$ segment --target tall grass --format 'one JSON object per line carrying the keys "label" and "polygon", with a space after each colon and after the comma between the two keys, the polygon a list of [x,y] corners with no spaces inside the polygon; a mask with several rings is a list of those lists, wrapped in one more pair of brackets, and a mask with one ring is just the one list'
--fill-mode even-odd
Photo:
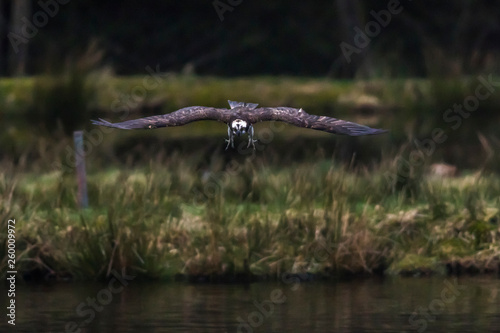
{"label": "tall grass", "polygon": [[[416,273],[439,271],[451,263],[484,271],[495,271],[500,251],[498,226],[500,178],[496,176],[472,175],[449,179],[438,179],[421,176],[415,196],[410,200],[387,184],[384,168],[365,169],[342,166],[326,159],[315,163],[301,163],[279,168],[260,159],[248,160],[238,174],[229,174],[226,162],[208,169],[176,155],[160,162],[126,170],[114,168],[89,173],[90,208],[81,212],[76,206],[76,183],[73,177],[57,171],[44,174],[18,173],[13,176],[7,171],[0,174],[2,223],[13,217],[17,220],[18,271],[27,277],[33,276],[48,279],[100,279],[110,274],[111,270],[125,268],[133,274],[152,279],[172,279],[183,276],[199,279],[222,279],[231,280],[258,275],[280,279],[286,271],[297,274],[312,273],[327,276],[341,276],[347,274],[372,274],[381,272]],[[216,189],[206,185],[217,176]],[[2,267],[6,264],[6,253],[2,253]],[[5,242],[5,233],[0,240]]]}
{"label": "tall grass", "polygon": [[[410,80],[345,82],[314,79],[268,78],[224,79],[169,75],[155,88],[148,90],[141,105],[160,100],[165,113],[188,105],[226,106],[226,99],[242,100],[269,105],[301,106],[315,113],[327,114],[390,129],[390,134],[375,138],[345,139],[308,132],[294,137],[301,130],[289,127],[286,132],[276,133],[270,145],[255,155],[241,155],[233,151],[222,152],[224,125],[205,122],[153,133],[137,131],[107,133],[88,151],[90,209],[82,211],[77,208],[74,170],[67,163],[72,142],[68,135],[72,129],[88,126],[91,110],[97,109],[112,121],[117,120],[111,106],[120,93],[128,94],[143,83],[144,77],[105,77],[106,90],[95,84],[94,61],[100,58],[89,55],[81,66],[71,66],[61,75],[19,82],[19,86],[2,80],[1,104],[11,108],[1,113],[39,116],[47,130],[44,136],[21,121],[4,126],[0,139],[6,148],[0,156],[0,215],[3,229],[8,218],[15,217],[19,226],[17,234],[19,269],[26,277],[65,279],[100,279],[123,267],[145,278],[166,279],[187,276],[197,279],[237,279],[260,275],[280,278],[283,272],[320,274],[326,276],[388,272],[413,274],[438,271],[444,268],[490,271],[498,269],[498,220],[500,177],[489,172],[498,170],[496,151],[499,145],[495,126],[499,101],[496,93],[484,101],[459,130],[452,131],[443,120],[443,112],[472,93],[477,84],[476,78],[466,78],[460,82],[441,80]],[[397,177],[401,160],[409,160],[416,148],[412,140],[430,138],[433,128],[443,128],[449,137],[423,164],[411,164],[405,177]],[[441,160],[482,170],[476,175],[464,174],[458,178],[438,179],[427,176],[429,163]],[[0,252],[2,269],[6,264],[6,252]],[[140,116],[140,108],[131,110],[130,117]],[[0,233],[0,245],[6,241],[4,234]]]}

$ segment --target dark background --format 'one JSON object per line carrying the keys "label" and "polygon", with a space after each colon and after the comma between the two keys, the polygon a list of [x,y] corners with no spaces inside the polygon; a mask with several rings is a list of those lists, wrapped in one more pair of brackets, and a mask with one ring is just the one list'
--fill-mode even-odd
{"label": "dark background", "polygon": [[[285,1],[226,0],[156,1],[70,1],[66,4],[60,4],[54,0],[31,1],[25,0],[10,1],[2,0],[0,4],[0,36],[4,36],[0,50],[0,74],[5,75],[37,74],[56,69],[67,58],[83,52],[93,40],[105,54],[105,62],[119,74],[144,73],[145,66],[159,64],[164,71],[182,71],[203,75],[234,76],[267,74],[271,75],[326,76],[337,78],[372,77],[417,77],[466,75],[483,71],[498,71],[496,60],[500,51],[500,3],[492,0],[472,1],[420,1],[401,0],[402,12],[392,16],[389,24],[358,54],[354,54],[351,63],[347,63],[339,47],[343,41],[353,45],[354,27],[364,28],[366,23],[374,19],[369,12],[387,9],[389,0]],[[58,7],[46,22],[41,21],[39,31],[26,43],[22,43],[20,52],[13,53],[8,33],[20,31],[23,16],[33,23],[35,15],[42,10],[41,2],[50,8]]]}

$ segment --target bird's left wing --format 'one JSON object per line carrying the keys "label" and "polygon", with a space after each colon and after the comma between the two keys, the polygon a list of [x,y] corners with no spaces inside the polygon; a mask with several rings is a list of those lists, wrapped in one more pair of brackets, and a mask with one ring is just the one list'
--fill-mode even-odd
{"label": "bird's left wing", "polygon": [[250,122],[254,123],[262,121],[279,121],[288,123],[300,127],[313,129],[336,134],[341,134],[355,136],[379,134],[387,132],[387,130],[370,128],[370,127],[351,122],[330,117],[313,115],[306,113],[303,109],[299,109],[288,107],[267,107],[263,108],[258,108],[247,114],[247,116]]}
{"label": "bird's left wing", "polygon": [[181,109],[171,113],[125,121],[117,123],[111,123],[102,119],[92,121],[93,125],[97,125],[123,129],[151,129],[163,127],[180,126],[192,122],[202,120],[215,120],[227,123],[229,122],[231,114],[231,110],[227,109],[220,109],[211,107],[197,106],[192,106]]}

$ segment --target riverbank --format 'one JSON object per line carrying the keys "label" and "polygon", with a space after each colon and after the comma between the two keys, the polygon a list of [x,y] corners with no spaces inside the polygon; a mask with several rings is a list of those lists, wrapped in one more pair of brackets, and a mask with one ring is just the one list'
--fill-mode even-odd
{"label": "riverbank", "polygon": [[[196,163],[195,158],[166,157],[160,162],[153,161],[146,167],[124,169],[90,170],[88,181],[90,208],[80,211],[76,204],[76,182],[73,175],[59,172],[0,174],[2,225],[10,218],[16,218],[17,272],[26,279],[85,280],[104,279],[112,270],[125,271],[145,279],[223,281],[254,279],[280,279],[286,271],[299,278],[334,278],[351,275],[390,274],[418,275],[423,274],[498,273],[500,248],[498,238],[500,234],[498,200],[500,196],[500,177],[478,172],[447,178],[432,176],[425,170],[406,188],[397,188],[390,174],[397,171],[392,160],[384,160],[372,168],[341,165],[327,159],[276,167],[261,158],[242,157],[237,163],[225,160],[224,155],[213,154],[209,168]],[[6,271],[6,246],[2,246],[2,271]],[[4,233],[0,240],[4,244],[7,238]]]}
{"label": "riverbank", "polygon": [[[418,79],[351,81],[285,77],[217,78],[159,73],[117,78],[104,70],[72,71],[56,76],[0,80],[1,117],[8,121],[0,122],[0,143],[4,148],[0,155],[0,222],[5,231],[8,219],[16,218],[17,271],[27,279],[103,280],[114,269],[125,269],[146,279],[242,280],[259,278],[276,279],[285,272],[314,277],[337,277],[362,274],[429,274],[498,272],[498,230],[500,184],[497,131],[499,94],[484,95],[498,85],[485,86],[489,75],[456,79]],[[113,121],[169,112],[188,105],[208,105],[227,107],[227,99],[304,108],[311,113],[328,115],[390,130],[387,134],[371,137],[342,137],[281,124],[262,123],[254,126],[259,142],[256,152],[240,147],[224,151],[225,124],[206,121],[158,131],[121,131],[92,126],[89,120],[102,117]],[[84,129],[90,208],[82,211],[77,208],[72,131]],[[483,97],[472,112],[454,114],[451,119],[448,109],[472,101],[478,90]],[[436,172],[433,165],[447,161],[449,173]],[[2,273],[6,271],[7,252],[0,252]],[[0,233],[0,244],[7,241],[5,234]]]}

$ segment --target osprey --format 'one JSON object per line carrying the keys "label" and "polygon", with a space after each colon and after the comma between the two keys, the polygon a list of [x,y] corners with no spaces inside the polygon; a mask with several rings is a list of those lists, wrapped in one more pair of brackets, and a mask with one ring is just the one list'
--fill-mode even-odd
{"label": "osprey", "polygon": [[122,129],[153,129],[162,127],[181,126],[191,122],[202,120],[216,120],[228,124],[228,136],[226,150],[231,145],[234,149],[234,137],[247,133],[249,138],[247,148],[251,146],[255,149],[255,145],[253,124],[264,121],[282,121],[300,127],[314,129],[331,133],[355,136],[380,134],[388,131],[377,129],[351,122],[325,116],[310,115],[302,109],[287,107],[267,107],[257,108],[258,104],[229,101],[230,109],[196,106],[186,107],[171,113],[125,121],[117,123],[111,123],[102,119],[92,120],[92,124]]}

